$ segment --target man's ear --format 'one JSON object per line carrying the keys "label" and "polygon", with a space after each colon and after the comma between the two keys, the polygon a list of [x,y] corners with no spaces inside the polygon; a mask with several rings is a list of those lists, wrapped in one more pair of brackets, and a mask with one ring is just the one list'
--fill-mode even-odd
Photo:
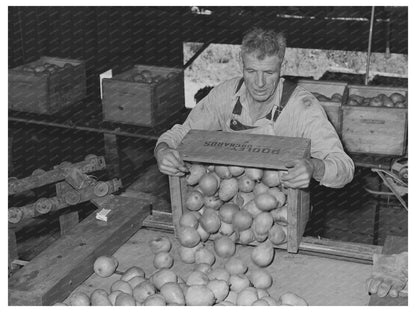
{"label": "man's ear", "polygon": [[242,54],[240,50],[239,54],[239,58],[238,59],[241,72],[243,72],[244,65],[243,60]]}

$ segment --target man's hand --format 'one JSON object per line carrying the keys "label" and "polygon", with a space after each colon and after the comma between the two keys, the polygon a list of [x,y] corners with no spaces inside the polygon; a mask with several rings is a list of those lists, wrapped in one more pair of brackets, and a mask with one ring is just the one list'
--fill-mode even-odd
{"label": "man's hand", "polygon": [[380,297],[384,297],[388,295],[395,297],[399,296],[400,292],[406,287],[408,279],[408,252],[401,252],[403,253],[390,255],[376,254],[373,255],[373,268],[371,276],[367,281],[367,289],[370,295],[376,293]]}
{"label": "man's hand", "polygon": [[167,144],[161,143],[156,147],[155,156],[157,160],[159,169],[161,173],[166,174],[172,176],[182,176],[189,171],[182,160],[177,150],[170,148]]}
{"label": "man's hand", "polygon": [[285,163],[285,165],[288,169],[288,173],[281,176],[281,181],[284,186],[290,188],[308,188],[314,169],[313,165],[311,161],[307,159],[303,159],[301,160],[296,160]]}

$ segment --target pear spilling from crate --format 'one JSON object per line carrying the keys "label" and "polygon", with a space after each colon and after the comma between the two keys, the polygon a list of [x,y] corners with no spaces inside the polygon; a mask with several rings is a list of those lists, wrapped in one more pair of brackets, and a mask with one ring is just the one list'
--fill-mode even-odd
{"label": "pear spilling from crate", "polygon": [[228,258],[234,255],[236,250],[236,247],[234,242],[227,236],[223,236],[218,238],[214,241],[214,248],[217,255],[222,258]]}
{"label": "pear spilling from crate", "polygon": [[186,178],[186,182],[190,185],[193,186],[199,183],[199,182],[202,177],[206,172],[206,170],[205,166],[198,164],[192,164],[189,169],[189,174]]}
{"label": "pear spilling from crate", "polygon": [[169,252],[171,248],[172,245],[169,239],[165,236],[159,236],[151,239],[148,244],[153,254],[156,254],[160,252]]}
{"label": "pear spilling from crate", "polygon": [[266,241],[253,248],[251,255],[251,259],[257,266],[261,267],[265,267],[271,264],[273,260],[275,251],[274,250],[272,243],[270,241]]}

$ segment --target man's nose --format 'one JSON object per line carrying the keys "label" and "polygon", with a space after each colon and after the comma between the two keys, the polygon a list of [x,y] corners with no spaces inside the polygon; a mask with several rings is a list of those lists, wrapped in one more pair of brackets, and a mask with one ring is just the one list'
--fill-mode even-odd
{"label": "man's nose", "polygon": [[265,84],[264,76],[263,73],[257,73],[256,82],[257,86],[259,87],[263,87]]}

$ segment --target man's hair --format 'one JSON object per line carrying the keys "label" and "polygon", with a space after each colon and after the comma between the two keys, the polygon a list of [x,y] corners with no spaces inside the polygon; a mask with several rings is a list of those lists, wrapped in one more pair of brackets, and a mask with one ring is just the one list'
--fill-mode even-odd
{"label": "man's hair", "polygon": [[277,55],[282,62],[285,54],[286,44],[286,39],[283,33],[278,33],[273,30],[266,30],[261,28],[255,27],[247,32],[244,36],[242,41],[241,50],[241,54],[250,54],[254,52],[259,60],[263,60],[266,56],[270,56]]}

